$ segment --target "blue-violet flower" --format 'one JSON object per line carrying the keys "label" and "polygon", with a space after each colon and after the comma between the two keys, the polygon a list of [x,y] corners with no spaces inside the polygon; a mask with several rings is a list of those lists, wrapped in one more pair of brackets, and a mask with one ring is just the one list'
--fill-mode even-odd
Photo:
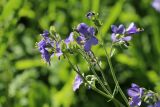
{"label": "blue-violet flower", "polygon": [[112,25],[111,27],[112,33],[111,38],[113,42],[118,42],[123,41],[127,42],[131,40],[132,38],[131,34],[132,35],[135,34],[143,30],[140,30],[140,29],[136,27],[136,25],[132,22],[127,29],[123,26],[125,25],[122,25],[122,24],[117,27],[118,26]]}
{"label": "blue-violet flower", "polygon": [[160,11],[160,0],[153,0],[152,5],[153,9],[154,7],[156,11],[157,10],[159,13]]}
{"label": "blue-violet flower", "polygon": [[66,40],[64,41],[67,46],[68,49],[68,44],[74,41],[74,36],[73,38],[74,34],[75,33],[71,32],[68,38],[64,39]]}
{"label": "blue-violet flower", "polygon": [[47,44],[45,40],[43,39],[38,43],[38,47],[42,57],[46,62],[50,64],[50,55],[46,48]]}
{"label": "blue-violet flower", "polygon": [[80,85],[83,83],[83,79],[80,77],[81,76],[77,74],[74,81],[73,86],[73,91],[77,91],[75,90],[79,89]]}
{"label": "blue-violet flower", "polygon": [[87,53],[88,52],[91,50],[91,46],[94,45],[98,44],[98,40],[95,36],[95,29],[92,27],[90,27],[84,23],[80,23],[77,27],[77,30],[80,35],[80,36],[76,38],[77,43],[81,45],[84,45],[84,49]]}
{"label": "blue-violet flower", "polygon": [[128,89],[128,94],[131,98],[130,102],[129,102],[131,107],[140,106],[141,104],[141,99],[143,95],[144,91],[144,89],[133,83],[132,82],[131,88]]}

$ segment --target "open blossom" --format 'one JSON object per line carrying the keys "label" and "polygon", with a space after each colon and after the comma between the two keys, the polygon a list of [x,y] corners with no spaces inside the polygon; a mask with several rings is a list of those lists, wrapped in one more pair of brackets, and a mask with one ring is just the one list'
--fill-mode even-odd
{"label": "open blossom", "polygon": [[73,91],[77,91],[75,90],[79,89],[80,85],[83,83],[83,79],[80,77],[81,76],[77,74],[74,81],[73,86]]}
{"label": "open blossom", "polygon": [[129,102],[131,107],[140,106],[141,104],[141,99],[144,93],[144,89],[133,83],[132,82],[131,88],[128,89],[128,95],[129,95],[131,99],[130,102]]}
{"label": "open blossom", "polygon": [[153,0],[152,5],[153,9],[154,7],[159,13],[160,11],[160,0]]}
{"label": "open blossom", "polygon": [[140,29],[136,27],[136,25],[132,22],[127,29],[123,26],[125,25],[122,25],[122,24],[117,27],[118,26],[112,25],[111,27],[112,33],[111,38],[113,42],[126,41],[127,42],[131,40],[132,39],[132,35],[141,32],[139,31],[143,31],[141,30]]}
{"label": "open blossom", "polygon": [[98,44],[98,40],[95,36],[95,29],[92,27],[90,27],[84,23],[80,23],[77,27],[77,30],[80,35],[80,36],[76,38],[77,43],[84,46],[84,50],[87,52],[89,52],[91,50],[91,46],[94,45]]}

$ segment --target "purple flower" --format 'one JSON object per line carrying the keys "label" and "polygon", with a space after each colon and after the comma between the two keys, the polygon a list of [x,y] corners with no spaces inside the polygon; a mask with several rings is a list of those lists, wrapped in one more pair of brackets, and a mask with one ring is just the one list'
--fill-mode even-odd
{"label": "purple flower", "polygon": [[134,107],[142,105],[141,104],[141,98],[139,97],[133,97],[131,101],[129,103],[131,107]]}
{"label": "purple flower", "polygon": [[[58,57],[61,58],[59,57],[63,54],[61,50],[60,43],[55,41],[56,40],[51,40],[53,39],[49,38],[48,34],[49,36],[49,32],[48,31],[44,31],[43,34],[40,34],[44,37],[43,38],[38,44],[38,46],[39,52],[40,52],[42,57],[46,62],[50,64],[50,59],[54,54]],[[50,51],[53,50],[55,51]],[[54,49],[51,49],[52,48]]]}
{"label": "purple flower", "polygon": [[60,45],[59,43],[56,43],[56,56],[59,57],[63,54],[61,50]]}
{"label": "purple flower", "polygon": [[[130,36],[125,36],[125,37],[122,35],[118,35],[114,33],[112,33],[111,38],[113,42],[125,41],[129,41],[133,38]],[[123,37],[122,38],[122,36],[123,36]]]}
{"label": "purple flower", "polygon": [[38,47],[42,57],[46,62],[50,64],[50,55],[48,51],[46,49],[47,44],[45,40],[43,39],[38,43]]}
{"label": "purple flower", "polygon": [[111,25],[112,32],[116,34],[124,34],[125,33],[125,29],[124,25],[120,24],[122,25],[119,25],[118,27],[114,25]]}
{"label": "purple flower", "polygon": [[77,43],[81,45],[84,45],[84,50],[87,52],[89,52],[91,48],[92,45],[94,45],[98,44],[98,40],[95,36],[95,29],[92,27],[90,27],[84,23],[80,23],[77,27],[77,30],[80,35],[80,36],[76,38]]}
{"label": "purple flower", "polygon": [[141,104],[141,97],[143,96],[144,90],[144,89],[133,83],[132,82],[131,88],[128,89],[128,94],[131,98],[130,105],[131,107],[140,106]]}
{"label": "purple flower", "polygon": [[160,101],[157,101],[154,105],[150,105],[146,107],[160,107]]}
{"label": "purple flower", "polygon": [[41,51],[41,55],[44,60],[48,63],[49,63],[50,66],[50,56],[49,52],[45,49],[42,49]]}
{"label": "purple flower", "polygon": [[75,90],[79,89],[80,85],[83,83],[83,79],[80,77],[81,76],[77,74],[74,81],[73,87],[73,91],[77,91]]}
{"label": "purple flower", "polygon": [[88,12],[86,15],[87,18],[90,19],[96,14],[92,12]]}
{"label": "purple flower", "polygon": [[132,35],[135,34],[141,31],[142,31],[144,30],[140,30],[140,29],[136,27],[136,25],[132,22],[126,30],[123,24],[122,26],[122,24],[117,27],[118,26],[112,25],[111,27],[112,33],[111,38],[113,42],[118,42],[122,41],[127,42],[131,40],[132,38],[131,34]]}
{"label": "purple flower", "polygon": [[160,101],[157,101],[154,105],[154,107],[160,107]]}
{"label": "purple flower", "polygon": [[46,30],[42,32],[44,33],[42,34],[41,35],[45,38],[49,36],[49,32]]}
{"label": "purple flower", "polygon": [[46,41],[42,39],[38,44],[39,51],[40,51],[45,48],[47,44],[46,45]]}
{"label": "purple flower", "polygon": [[143,30],[138,29],[134,23],[132,22],[126,30],[126,35],[130,35],[135,34]]}
{"label": "purple flower", "polygon": [[81,36],[85,36],[88,35],[89,32],[88,31],[89,26],[84,23],[80,23],[77,27],[77,31],[79,32]]}
{"label": "purple flower", "polygon": [[53,47],[54,47],[54,41],[50,39],[52,38],[49,38],[49,32],[46,30],[42,32],[44,33],[40,35],[44,36],[43,37],[47,45],[49,45]]}
{"label": "purple flower", "polygon": [[68,45],[69,43],[74,41],[74,37],[73,39],[74,34],[75,33],[71,32],[68,38],[66,38],[64,42],[65,42],[68,47]]}
{"label": "purple flower", "polygon": [[154,10],[158,10],[156,11],[160,12],[160,0],[154,0],[152,3],[152,7],[156,9]]}
{"label": "purple flower", "polygon": [[124,25],[120,24],[122,25],[119,25],[118,27],[114,25],[111,26],[112,32],[113,32],[111,36],[111,38],[113,42],[126,41],[130,41],[131,40],[131,36],[124,36],[126,30],[125,29]]}

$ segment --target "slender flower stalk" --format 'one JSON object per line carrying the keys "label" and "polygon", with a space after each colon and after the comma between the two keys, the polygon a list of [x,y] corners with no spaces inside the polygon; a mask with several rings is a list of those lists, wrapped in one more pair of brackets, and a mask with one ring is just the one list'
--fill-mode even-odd
{"label": "slender flower stalk", "polygon": [[86,60],[90,66],[91,70],[98,80],[98,81],[102,87],[106,92],[106,93],[111,95],[109,91],[105,88],[105,86],[95,71],[93,66],[88,59],[86,54],[84,55],[81,53],[86,53],[82,51],[84,50],[79,49],[83,52],[80,52],[81,54]]}
{"label": "slender flower stalk", "polygon": [[104,81],[104,85],[106,85],[109,91],[112,92],[110,87],[107,81],[104,73],[96,57],[94,53],[92,52],[93,55],[95,60],[96,60],[96,62],[99,68]]}
{"label": "slender flower stalk", "polygon": [[119,85],[119,83],[117,79],[112,65],[110,57],[108,55],[107,51],[102,43],[102,47],[104,48],[105,54],[107,58],[108,63],[111,71],[111,74],[115,83],[116,85],[117,83],[117,87],[121,95],[126,103],[128,107],[130,107],[128,101],[127,97],[125,95]]}
{"label": "slender flower stalk", "polygon": [[[95,72],[93,65],[89,61],[87,57],[87,55],[83,55],[82,53],[85,52],[81,48],[79,53],[85,58],[85,59],[88,62],[88,64],[90,64],[92,73],[93,72],[93,74],[97,77],[98,81],[106,93],[111,95],[110,93],[111,92],[111,88],[109,87],[109,85],[106,79],[105,79],[104,73],[102,74],[103,75],[103,79],[105,79],[105,81],[103,81],[107,83],[108,86],[108,90],[105,88],[105,84],[103,85],[103,83],[100,78],[98,77],[97,73]],[[102,69],[99,64],[98,61],[96,61],[98,64],[101,70],[101,73],[103,72]],[[114,105],[117,107],[117,104],[116,103],[117,101],[115,101],[113,100]],[[112,98],[114,98],[114,94],[112,95]],[[112,99],[108,100],[111,101]],[[94,55],[95,58],[95,55]],[[83,52],[81,53],[81,52]],[[109,91],[108,91],[109,90]],[[114,93],[114,92],[113,92]],[[122,107],[123,107],[123,106]]]}
{"label": "slender flower stalk", "polygon": [[74,66],[67,55],[65,54],[66,57],[69,63],[74,70],[74,72],[75,70],[77,74],[82,78],[85,83],[87,83],[88,87],[89,86],[95,91],[100,94],[109,99],[111,99],[116,102],[116,103],[120,105],[120,107],[125,107],[125,106],[111,95],[109,95],[98,89],[94,86],[91,85],[84,77],[80,72],[78,67],[76,64],[76,69]]}

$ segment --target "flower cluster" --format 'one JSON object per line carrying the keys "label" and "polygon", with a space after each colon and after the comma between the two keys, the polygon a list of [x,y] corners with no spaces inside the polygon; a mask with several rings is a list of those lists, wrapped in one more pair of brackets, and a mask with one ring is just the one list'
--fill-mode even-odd
{"label": "flower cluster", "polygon": [[131,85],[131,89],[130,87],[127,92],[130,98],[129,105],[132,107],[137,107],[141,106],[142,102],[142,101],[147,104],[149,105],[146,107],[160,107],[160,102],[156,95],[156,93],[155,93],[150,90],[146,90],[145,88],[141,87],[136,84],[132,83]]}
{"label": "flower cluster", "polygon": [[[67,48],[65,49],[68,49],[70,43],[75,41],[75,42],[83,48],[84,48],[85,52],[89,52],[91,49],[92,45],[96,45],[98,44],[98,40],[95,35],[95,28],[93,27],[91,27],[84,23],[80,23],[75,30],[76,31],[71,32],[69,36],[69,37],[64,40],[61,40],[58,34],[52,35],[52,34],[48,32],[50,31],[45,31],[40,35],[43,37],[41,41],[38,43],[38,47],[43,59],[48,63],[50,64],[50,58],[55,55],[60,58],[60,57],[63,53],[61,49],[61,45],[64,45],[65,44]],[[54,38],[49,37],[50,35],[55,37],[52,37]],[[75,35],[76,37],[74,40]],[[76,35],[77,34],[79,35]]]}
{"label": "flower cluster", "polygon": [[132,39],[132,35],[141,32],[139,31],[143,31],[143,29],[137,28],[135,24],[132,22],[129,26],[128,28],[125,28],[123,24],[119,25],[120,26],[112,25],[111,28],[112,32],[111,39],[113,43],[124,44],[131,40]]}
{"label": "flower cluster", "polygon": [[58,41],[58,42],[55,40],[49,37],[50,33],[48,31],[44,31],[43,34],[40,35],[43,37],[41,41],[39,43],[38,41],[38,46],[39,52],[40,52],[43,59],[49,64],[50,64],[50,58],[55,55],[58,57],[59,57],[63,54],[61,50],[60,45],[61,41]]}

